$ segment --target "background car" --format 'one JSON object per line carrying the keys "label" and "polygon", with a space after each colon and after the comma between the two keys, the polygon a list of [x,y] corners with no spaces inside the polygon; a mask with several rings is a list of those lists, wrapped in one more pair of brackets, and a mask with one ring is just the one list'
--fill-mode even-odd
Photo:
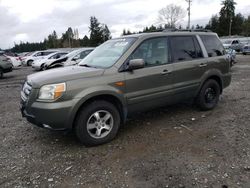
{"label": "background car", "polygon": [[52,53],[58,52],[55,50],[47,50],[45,51],[39,51],[33,52],[28,54],[22,58],[22,64],[29,66],[31,66],[33,61],[36,60],[44,58],[44,56],[46,56]]}
{"label": "background car", "polygon": [[94,48],[81,48],[83,49],[78,49],[71,52],[64,57],[58,59],[52,62],[47,62],[44,66],[44,70],[58,67],[69,66],[78,64],[81,60],[85,58],[88,54],[94,50]]}
{"label": "background car", "polygon": [[224,47],[226,48],[230,48],[238,52],[240,52],[244,44],[241,43],[240,40],[234,39],[224,39],[226,40],[221,40]]}
{"label": "background car", "polygon": [[36,70],[43,70],[44,66],[45,63],[49,63],[48,64],[51,62],[55,61],[55,60],[60,58],[63,57],[69,53],[65,52],[56,52],[51,54],[50,54],[46,56],[42,59],[34,60],[32,64],[32,68],[34,68]]}
{"label": "background car", "polygon": [[4,73],[10,72],[12,71],[12,67],[13,67],[11,63],[5,56],[1,55],[0,56],[0,78],[2,78]]}
{"label": "background car", "polygon": [[21,60],[18,56],[12,56],[8,54],[9,55],[4,54],[4,56],[8,59],[10,59],[8,60],[12,63],[13,67],[18,67],[22,65]]}
{"label": "background car", "polygon": [[250,53],[250,44],[246,45],[242,48],[242,54],[244,55],[248,55],[246,54]]}
{"label": "background car", "polygon": [[234,49],[230,48],[225,48],[227,55],[227,57],[229,61],[231,66],[232,66],[237,63],[236,58],[236,51]]}

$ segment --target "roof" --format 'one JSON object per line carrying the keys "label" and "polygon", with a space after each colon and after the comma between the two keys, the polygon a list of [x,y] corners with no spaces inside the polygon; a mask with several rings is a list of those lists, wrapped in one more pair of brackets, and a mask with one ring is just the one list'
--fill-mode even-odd
{"label": "roof", "polygon": [[166,31],[159,32],[143,33],[128,35],[120,37],[119,38],[135,37],[138,38],[151,37],[166,36],[170,36],[174,35],[178,36],[183,35],[195,35],[193,34],[198,35],[217,35],[216,33],[208,31],[209,30],[205,31],[203,31],[197,30],[199,31],[193,30],[177,30],[173,31],[169,30],[171,31],[166,30]]}

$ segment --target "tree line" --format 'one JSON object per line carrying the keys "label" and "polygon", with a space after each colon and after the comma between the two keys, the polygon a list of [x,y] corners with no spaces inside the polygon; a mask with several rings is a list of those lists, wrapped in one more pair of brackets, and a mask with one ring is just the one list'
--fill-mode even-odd
{"label": "tree line", "polygon": [[70,26],[64,34],[63,32],[61,37],[58,37],[56,31],[54,31],[46,38],[41,42],[32,43],[26,42],[20,42],[19,44],[15,44],[13,48],[9,51],[20,53],[18,52],[29,52],[33,51],[50,49],[57,48],[66,48],[87,47],[95,47],[110,39],[111,39],[111,34],[109,29],[107,25],[105,24],[101,24],[96,17],[92,16],[94,17],[90,17],[90,27],[89,25],[90,38],[86,35],[82,38],[79,37],[79,34],[78,29],[72,29]]}
{"label": "tree line", "polygon": [[222,1],[222,7],[219,13],[215,15],[212,16],[209,22],[205,27],[206,29],[210,29],[214,32],[218,33],[219,36],[227,36],[236,35],[249,36],[250,32],[250,14],[248,17],[244,17],[241,13],[235,14],[235,8],[236,2],[233,1],[235,0],[224,0],[226,1]]}

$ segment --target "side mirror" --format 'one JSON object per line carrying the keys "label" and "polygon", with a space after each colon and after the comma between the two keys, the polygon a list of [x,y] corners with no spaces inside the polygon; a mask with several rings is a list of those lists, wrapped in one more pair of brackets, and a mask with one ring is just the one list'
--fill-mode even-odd
{"label": "side mirror", "polygon": [[133,59],[131,60],[130,60],[127,66],[126,70],[130,71],[143,68],[145,67],[145,61],[142,59]]}

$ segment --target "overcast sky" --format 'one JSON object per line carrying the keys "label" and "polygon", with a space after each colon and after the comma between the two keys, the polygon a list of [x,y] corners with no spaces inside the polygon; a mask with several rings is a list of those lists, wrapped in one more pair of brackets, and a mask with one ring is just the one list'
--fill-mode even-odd
{"label": "overcast sky", "polygon": [[[0,48],[5,49],[13,46],[14,42],[27,41],[32,42],[41,41],[55,30],[59,36],[69,27],[78,28],[80,36],[88,35],[89,20],[90,16],[96,16],[99,21],[108,25],[113,37],[116,37],[121,35],[123,29],[130,29],[130,31],[139,31],[144,27],[156,23],[159,10],[169,4],[173,3],[183,7],[186,11],[187,7],[187,4],[185,0],[0,0]],[[191,24],[198,24],[205,25],[213,14],[218,13],[221,7],[220,4],[221,0],[193,0],[191,10]],[[239,12],[246,16],[250,14],[250,0],[236,0],[237,4],[236,8],[236,12]],[[187,25],[187,16],[182,22],[183,27]]]}

